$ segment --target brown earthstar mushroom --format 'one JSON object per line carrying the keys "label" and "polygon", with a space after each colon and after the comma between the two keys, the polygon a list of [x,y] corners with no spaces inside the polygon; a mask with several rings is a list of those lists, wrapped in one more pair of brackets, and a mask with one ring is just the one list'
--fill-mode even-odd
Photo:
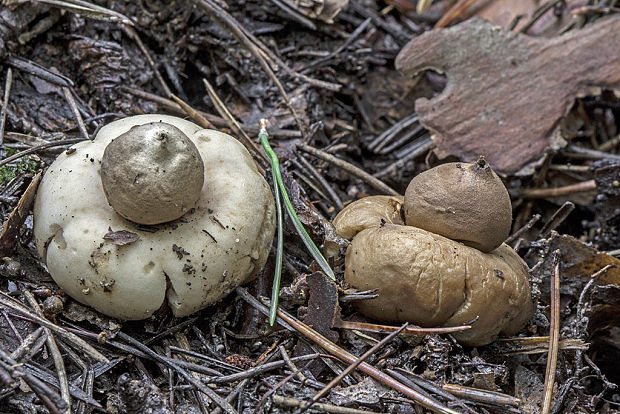
{"label": "brown earthstar mushroom", "polygon": [[[459,167],[449,165],[438,172],[428,171],[418,190],[412,180],[405,197],[371,196],[353,202],[340,212],[333,222],[339,236],[352,240],[345,257],[345,281],[359,290],[377,289],[378,297],[370,300],[359,301],[355,304],[359,311],[370,318],[389,323],[410,322],[424,327],[455,326],[474,322],[472,329],[453,335],[457,340],[465,345],[478,346],[490,343],[500,335],[513,335],[520,331],[531,317],[533,313],[527,266],[513,249],[504,244],[488,252],[463,244],[462,240],[479,240],[477,228],[473,235],[458,232],[459,220],[440,219],[446,214],[467,216],[468,210],[454,203],[463,196],[446,197],[448,188],[458,192],[458,182],[465,183],[464,195],[482,188],[478,182],[496,181],[487,171],[476,171],[476,167],[461,163]],[[417,211],[412,211],[419,226],[411,226],[408,218],[404,224],[401,208],[407,209],[407,195],[423,206]],[[469,215],[477,217],[477,226],[483,226],[480,212],[489,206],[469,203]],[[426,178],[457,179],[457,183],[433,183]],[[443,208],[436,202],[447,198],[447,208]],[[503,214],[510,214],[510,204],[508,199],[508,209],[503,208]],[[455,239],[445,237],[440,234],[452,234]],[[441,228],[441,222],[447,223],[447,229]],[[474,174],[485,174],[482,179]],[[423,196],[415,191],[425,191]],[[439,194],[430,194],[436,189]],[[499,221],[494,218],[491,223]]]}
{"label": "brown earthstar mushroom", "polygon": [[105,149],[101,162],[101,178],[104,192],[107,199],[116,212],[128,220],[147,225],[163,223],[177,219],[194,207],[199,198],[204,180],[204,165],[200,154],[194,143],[178,128],[168,123],[156,122],[142,125],[136,125],[110,142]]}
{"label": "brown earthstar mushroom", "polygon": [[509,236],[512,220],[512,208],[509,194],[502,182],[486,162],[483,156],[474,164],[460,162],[443,164],[423,172],[412,179],[405,193],[404,208],[406,224],[426,230],[466,244],[485,252],[490,252],[499,246]]}

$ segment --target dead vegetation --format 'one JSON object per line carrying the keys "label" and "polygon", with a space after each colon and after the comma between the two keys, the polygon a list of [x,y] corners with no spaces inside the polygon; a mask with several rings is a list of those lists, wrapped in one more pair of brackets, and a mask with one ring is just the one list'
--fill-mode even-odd
{"label": "dead vegetation", "polygon": [[[3,102],[0,117],[0,210],[5,225],[0,240],[0,412],[234,413],[239,412],[330,412],[589,413],[619,412],[620,354],[620,130],[618,5],[616,1],[424,1],[429,8],[417,15],[415,1],[246,0],[120,1],[4,1],[0,7],[0,54]],[[507,242],[527,261],[537,313],[520,335],[477,348],[461,347],[444,329],[380,326],[354,312],[351,301],[368,300],[374,292],[357,292],[342,283],[343,261],[331,262],[339,284],[334,284],[312,263],[290,221],[285,221],[284,267],[278,324],[270,328],[267,319],[275,250],[259,278],[218,304],[187,318],[174,318],[167,307],[143,322],[114,321],[71,300],[51,280],[33,245],[31,207],[40,175],[35,173],[76,142],[89,139],[107,122],[128,115],[159,112],[188,117],[200,126],[229,130],[248,147],[269,179],[269,164],[257,144],[258,120],[268,118],[270,140],[280,159],[283,180],[297,214],[316,243],[333,250],[345,246],[329,222],[350,201],[377,194],[402,195],[411,177],[446,160],[474,161],[481,154],[502,173],[513,202],[513,229]],[[475,17],[481,16],[504,28],[494,28]]]}

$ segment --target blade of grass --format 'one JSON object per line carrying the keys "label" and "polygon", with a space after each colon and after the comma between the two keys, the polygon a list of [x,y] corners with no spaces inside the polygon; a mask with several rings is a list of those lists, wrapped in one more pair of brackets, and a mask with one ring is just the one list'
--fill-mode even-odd
{"label": "blade of grass", "polygon": [[272,169],[272,173],[278,218],[278,225],[276,259],[270,314],[270,326],[275,323],[282,265],[283,238],[282,227],[282,211],[280,199],[281,194],[288,214],[295,228],[307,249],[323,271],[326,274],[333,280],[335,280],[335,276],[328,263],[310,237],[297,216],[295,211],[289,198],[281,176],[278,158],[268,142],[268,134],[266,128],[267,121],[263,119],[260,122],[259,138],[262,146],[270,161]]}
{"label": "blade of grass", "polygon": [[269,320],[270,326],[273,326],[277,317],[277,308],[279,295],[281,276],[283,257],[283,220],[282,209],[279,186],[277,185],[276,170],[272,166],[272,176],[275,201],[276,201],[277,225],[276,256],[272,292],[272,297],[269,316]]}

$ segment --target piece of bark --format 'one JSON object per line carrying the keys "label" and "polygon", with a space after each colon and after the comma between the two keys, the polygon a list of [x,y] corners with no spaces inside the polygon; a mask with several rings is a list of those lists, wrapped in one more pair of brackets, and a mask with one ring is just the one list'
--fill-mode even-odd
{"label": "piece of bark", "polygon": [[397,69],[409,77],[431,68],[447,75],[448,83],[443,92],[432,99],[418,99],[416,109],[421,123],[432,132],[438,156],[443,157],[452,155],[472,163],[483,154],[495,170],[502,174],[529,173],[533,163],[542,158],[546,149],[562,147],[564,140],[556,138],[554,131],[560,118],[566,114],[576,96],[589,93],[589,86],[603,86],[612,87],[620,85],[620,16],[612,16],[583,29],[550,39],[533,38],[517,33],[507,32],[477,18],[447,29],[435,29],[413,39],[400,52],[395,63]]}

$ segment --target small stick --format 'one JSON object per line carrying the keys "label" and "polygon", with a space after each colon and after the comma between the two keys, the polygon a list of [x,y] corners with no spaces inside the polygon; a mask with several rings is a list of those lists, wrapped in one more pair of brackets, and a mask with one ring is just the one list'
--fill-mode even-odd
{"label": "small stick", "polygon": [[[379,414],[379,413],[352,408],[346,407],[337,406],[330,404],[316,403],[315,406],[316,409],[322,412],[338,414]],[[272,398],[273,401],[276,405],[289,408],[300,408],[305,402],[292,398],[283,397],[278,395],[273,395]]]}
{"label": "small stick", "polygon": [[[240,372],[244,370],[235,366],[200,353],[194,351],[188,350],[175,346],[171,346],[167,347],[173,352],[177,353],[191,356],[205,361],[210,364],[218,366],[218,367],[230,370],[234,372]],[[143,343],[147,344],[147,340]],[[198,318],[192,318],[195,320]]]}
{"label": "small stick", "polygon": [[47,359],[47,351],[44,347],[47,341],[47,337],[43,334],[38,337],[34,343],[30,348],[24,355],[20,356],[19,363],[25,363],[32,360],[39,352],[43,350],[44,359]]}
{"label": "small stick", "polygon": [[[396,331],[401,329],[394,326],[360,322],[346,321],[341,320],[334,323],[334,327],[341,329],[347,329],[379,333],[387,333]],[[465,325],[461,326],[445,327],[436,328],[406,327],[402,332],[403,335],[415,335],[419,336],[431,334],[447,334],[465,331],[466,330],[471,329],[472,325]]]}
{"label": "small stick", "polygon": [[546,12],[552,8],[557,4],[565,0],[552,0],[539,7],[534,13],[534,14],[528,23],[523,26],[520,30],[521,33],[526,33]]}
{"label": "small stick", "polygon": [[182,110],[200,126],[206,129],[214,127],[201,113],[193,108],[188,104],[176,95],[171,93],[170,96],[181,108]]}
{"label": "small stick", "polygon": [[89,140],[90,136],[89,135],[74,98],[71,91],[68,87],[63,87],[62,90],[64,96],[70,108],[75,120],[77,126],[82,136],[85,140]]}
{"label": "small stick", "polygon": [[3,166],[24,156],[47,148],[73,144],[78,143],[85,140],[82,138],[78,138],[76,139],[70,139],[59,141],[50,142],[43,144],[38,145],[22,151],[7,158],[0,161],[0,167]]}
{"label": "small stick", "polygon": [[300,72],[305,72],[311,68],[316,66],[329,60],[338,55],[343,51],[355,40],[369,27],[372,22],[372,18],[367,18],[364,22],[355,29],[340,46],[331,52],[326,56],[320,58],[316,60],[301,68]]}
{"label": "small stick", "polygon": [[522,400],[503,393],[469,387],[453,384],[444,384],[440,387],[446,391],[457,397],[479,402],[502,406],[510,405],[508,406],[518,407]]}
{"label": "small stick", "polygon": [[63,1],[59,0],[39,0],[40,3],[43,3],[84,16],[95,19],[132,26],[134,25],[130,18],[118,12],[101,6],[96,5],[88,1],[80,0],[67,0]]}
{"label": "small stick", "polygon": [[592,191],[598,189],[594,179],[561,187],[551,188],[543,188],[523,189],[514,193],[514,196],[525,198],[543,198],[563,196],[569,195],[574,193]]}
{"label": "small stick", "polygon": [[336,208],[338,210],[342,210],[343,205],[342,201],[336,192],[333,188],[327,181],[324,177],[324,175],[320,174],[314,167],[306,158],[302,156],[298,156],[299,162],[299,166],[303,168],[307,169],[311,176],[317,181],[319,185],[323,187],[329,196],[330,200]]}
{"label": "small stick", "polygon": [[[540,336],[538,337],[529,337],[523,338],[519,337],[511,338],[501,338],[495,343],[499,346],[499,350],[502,355],[533,354],[548,353],[549,336]],[[579,350],[581,351],[589,349],[589,344],[580,339],[566,339],[559,341],[559,350]]]}
{"label": "small stick", "polygon": [[434,28],[442,28],[447,26],[453,21],[457,18],[469,8],[476,0],[460,0],[445,13],[441,18],[435,25]]}
{"label": "small stick", "polygon": [[378,152],[380,150],[386,145],[391,142],[394,137],[401,131],[411,125],[419,121],[418,115],[415,112],[400,120],[391,126],[386,130],[370,142],[367,147],[374,152]]}
{"label": "small stick", "polygon": [[22,356],[28,352],[31,347],[37,340],[43,332],[44,327],[39,327],[28,335],[16,349],[10,354],[10,358],[16,360],[20,360]]}
{"label": "small stick", "polygon": [[297,146],[298,149],[336,166],[359,178],[378,191],[383,194],[395,195],[399,195],[399,193],[375,177],[361,169],[353,165],[330,154],[303,143],[299,143]]}
{"label": "small stick", "polygon": [[611,150],[619,144],[620,144],[620,134],[614,138],[610,139],[607,141],[601,144],[598,149],[603,152],[609,151]]}
{"label": "small stick", "polygon": [[515,240],[521,236],[521,235],[530,230],[537,221],[540,220],[541,216],[540,214],[535,214],[526,224],[514,233],[507,238],[503,243],[510,244]]}
{"label": "small stick", "polygon": [[[376,152],[381,155],[384,155],[393,153],[398,158],[412,147],[420,147],[418,139],[416,143],[411,140],[422,132],[426,130],[424,126],[419,125],[402,135],[399,139],[377,151]],[[401,147],[406,144],[410,143],[410,141],[412,145],[397,151]]]}
{"label": "small stick", "polygon": [[373,346],[353,362],[322,389],[318,393],[313,396],[311,400],[306,403],[303,408],[297,411],[296,414],[301,414],[308,410],[308,409],[340,382],[344,377],[350,373],[369,357],[384,346],[393,339],[405,329],[407,328],[409,322],[405,322],[399,329],[391,333]]}
{"label": "small stick", "polygon": [[[12,83],[13,79],[12,70],[10,67],[7,69],[4,93],[2,108],[0,114],[0,147],[5,143],[4,142],[4,134],[8,104],[11,88],[12,90]],[[0,148],[0,160],[3,158],[4,151]]]}
{"label": "small stick", "polygon": [[[64,361],[54,337],[48,328],[44,328],[44,334],[46,337],[46,342],[53,359],[54,365],[57,371],[59,387],[62,399],[67,403],[67,408],[63,411],[68,414],[71,412],[71,398],[67,376]],[[29,290],[24,290],[23,294],[35,313],[40,317],[44,318],[43,314],[33,294]]]}
{"label": "small stick", "polygon": [[2,315],[5,319],[11,330],[20,343],[21,344],[23,343],[23,339],[13,323],[5,309],[1,310]]}
{"label": "small stick", "polygon": [[567,201],[559,208],[556,211],[549,220],[545,223],[543,227],[539,233],[539,237],[545,238],[550,234],[552,230],[556,229],[568,216],[575,208],[575,205],[571,202]]}
{"label": "small stick", "polygon": [[72,80],[64,75],[53,72],[46,68],[32,61],[9,55],[4,60],[4,62],[16,69],[52,83],[61,87],[71,87],[75,85]]}
{"label": "small stick", "polygon": [[288,5],[278,0],[271,0],[274,4],[287,14],[294,20],[311,30],[317,30],[316,26],[311,20],[307,18],[300,12],[295,8],[291,7]]}
{"label": "small stick", "polygon": [[284,345],[279,345],[278,348],[283,360],[284,360],[288,367],[294,372],[296,372],[296,375],[298,379],[302,384],[306,382],[307,380],[306,376],[303,373],[295,364],[290,358],[284,347]]}
{"label": "small stick", "polygon": [[568,165],[560,164],[550,164],[548,169],[555,171],[568,172],[583,173],[587,173],[591,171],[593,167],[586,165],[578,165],[566,164]]}
{"label": "small stick", "polygon": [[241,126],[219,97],[216,91],[206,78],[202,78],[208,93],[217,110],[226,121],[230,128],[243,138],[241,142],[260,163],[263,170],[261,173],[264,174],[264,168],[269,167],[269,162],[268,158],[258,147],[241,127]]}
{"label": "small stick", "polygon": [[564,152],[564,155],[582,155],[586,158],[593,159],[610,159],[620,161],[620,155],[586,148],[578,147],[580,146],[571,145],[566,148],[569,152]]}
{"label": "small stick", "polygon": [[586,309],[585,305],[585,297],[587,293],[595,282],[609,270],[616,267],[614,264],[609,264],[592,274],[590,280],[586,284],[582,290],[579,296],[578,302],[576,308],[576,313],[579,317],[584,318]]}
{"label": "small stick", "polygon": [[[169,110],[182,115],[186,113],[181,106],[174,101],[152,93],[125,86],[121,86],[122,91],[146,100],[152,101],[167,108]],[[297,138],[301,137],[301,133],[297,130],[283,129],[277,129],[275,128],[271,130],[271,135],[275,136],[291,138]],[[225,127],[229,124],[224,119],[218,116],[204,112],[198,111],[200,115],[217,127]],[[254,126],[242,124],[241,127],[250,133],[257,133],[260,129]]]}
{"label": "small stick", "polygon": [[552,261],[553,269],[550,279],[551,289],[550,327],[549,349],[546,368],[543,396],[543,402],[541,410],[541,414],[549,414],[551,408],[553,388],[555,381],[557,365],[560,323],[560,251],[557,250],[552,253]]}
{"label": "small stick", "polygon": [[[225,376],[210,378],[209,382],[215,383],[216,384],[232,382],[242,379],[250,378],[261,373],[280,368],[286,365],[285,360],[266,363],[249,369],[245,371]],[[325,358],[331,356],[318,353],[309,354],[298,357],[290,358],[291,362],[302,362],[319,358]]]}
{"label": "small stick", "polygon": [[435,147],[429,135],[420,138],[420,143],[412,143],[412,146],[408,147],[402,156],[395,154],[397,156],[398,160],[382,170],[374,174],[374,177],[381,178],[394,173],[410,161],[422,155]]}
{"label": "small stick", "polygon": [[[173,390],[174,390],[174,370],[169,367],[165,370],[167,371],[166,373],[168,377],[168,385],[170,390],[168,398],[169,404],[171,409],[174,410],[175,404],[174,400],[175,394]],[[172,358],[172,354],[169,346],[166,346],[165,353],[166,357],[168,358]]]}
{"label": "small stick", "polygon": [[191,317],[182,322],[178,323],[179,324],[173,326],[150,338],[143,343],[148,346],[155,343],[167,336],[175,333],[185,328],[194,324],[199,317]]}

